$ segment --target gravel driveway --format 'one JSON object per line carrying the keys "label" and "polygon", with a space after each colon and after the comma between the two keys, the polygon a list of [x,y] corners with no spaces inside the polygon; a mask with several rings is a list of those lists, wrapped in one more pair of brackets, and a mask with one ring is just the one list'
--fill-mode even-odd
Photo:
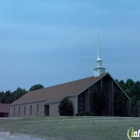
{"label": "gravel driveway", "polygon": [[13,135],[9,132],[0,132],[0,140],[44,140],[46,139],[36,138],[32,137],[28,135]]}

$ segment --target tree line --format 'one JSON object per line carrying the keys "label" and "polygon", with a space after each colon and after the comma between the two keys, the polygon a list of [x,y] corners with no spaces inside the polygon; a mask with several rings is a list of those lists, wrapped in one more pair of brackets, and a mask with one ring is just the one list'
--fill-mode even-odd
{"label": "tree line", "polygon": [[125,92],[129,97],[131,99],[130,106],[131,116],[138,116],[138,109],[140,106],[140,81],[136,81],[136,82],[131,79],[127,79],[125,83],[123,80],[118,81],[120,80],[116,79],[116,81],[119,85]]}
{"label": "tree line", "polygon": [[2,91],[0,93],[0,103],[5,103],[9,104],[20,98],[22,96],[28,92],[31,91],[39,89],[44,88],[44,86],[40,84],[36,84],[36,85],[31,86],[29,90],[23,89],[19,87],[14,91],[12,93],[10,90],[4,91],[6,92]]}

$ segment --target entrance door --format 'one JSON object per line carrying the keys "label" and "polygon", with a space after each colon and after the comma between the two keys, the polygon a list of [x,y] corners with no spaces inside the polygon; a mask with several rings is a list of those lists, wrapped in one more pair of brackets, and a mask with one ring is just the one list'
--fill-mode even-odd
{"label": "entrance door", "polygon": [[44,116],[49,116],[49,105],[45,105],[44,108]]}

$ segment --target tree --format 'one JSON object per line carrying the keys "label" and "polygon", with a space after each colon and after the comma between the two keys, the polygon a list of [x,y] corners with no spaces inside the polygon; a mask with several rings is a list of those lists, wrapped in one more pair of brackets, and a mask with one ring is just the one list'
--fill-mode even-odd
{"label": "tree", "polygon": [[[118,83],[129,97],[130,97],[131,101],[131,107],[130,105],[131,111],[131,116],[138,116],[138,103],[140,100],[140,81],[135,82],[131,79],[127,79],[126,83],[125,81],[124,83],[123,80],[119,81]],[[117,97],[116,95],[115,99]],[[123,97],[118,97],[121,98]],[[119,103],[118,104],[119,106]]]}
{"label": "tree", "polygon": [[4,93],[2,90],[0,93],[0,103],[3,103],[3,99]]}
{"label": "tree", "polygon": [[134,95],[135,95],[138,100],[140,100],[140,81],[139,81],[135,82],[135,84],[133,86],[132,91]]}
{"label": "tree", "polygon": [[3,99],[3,103],[11,103],[12,102],[11,98],[11,94],[10,90],[9,90],[5,92],[2,98]]}
{"label": "tree", "polygon": [[36,84],[38,85],[30,86],[32,87],[28,90],[31,91],[36,90],[44,88],[44,86],[40,84]]}
{"label": "tree", "polygon": [[27,91],[26,90],[19,87],[12,93],[12,96],[14,99],[15,100],[19,99],[20,97],[27,93]]}
{"label": "tree", "polygon": [[135,82],[131,79],[127,79],[126,84],[127,89],[128,88],[133,86]]}
{"label": "tree", "polygon": [[126,85],[124,81],[122,80],[121,79],[118,83],[123,90],[127,89],[126,88]]}
{"label": "tree", "polygon": [[63,99],[62,99],[58,107],[60,116],[72,116],[73,114],[73,106],[71,101],[66,97]]}

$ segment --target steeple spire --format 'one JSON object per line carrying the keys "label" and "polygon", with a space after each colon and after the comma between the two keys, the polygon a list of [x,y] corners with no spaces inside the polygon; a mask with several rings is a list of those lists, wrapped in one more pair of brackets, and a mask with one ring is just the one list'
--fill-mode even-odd
{"label": "steeple spire", "polygon": [[98,43],[97,56],[97,60],[101,60],[101,54],[100,49],[99,36],[98,37]]}
{"label": "steeple spire", "polygon": [[100,49],[99,37],[98,35],[98,39],[97,52],[97,62],[96,60],[97,64],[97,67],[102,67],[102,62]]}
{"label": "steeple spire", "polygon": [[102,67],[102,62],[100,48],[99,37],[98,35],[98,39],[97,52],[97,59],[96,63],[97,61],[97,66],[94,70],[94,74],[95,78],[97,76],[99,76],[103,73],[105,73],[105,68]]}

